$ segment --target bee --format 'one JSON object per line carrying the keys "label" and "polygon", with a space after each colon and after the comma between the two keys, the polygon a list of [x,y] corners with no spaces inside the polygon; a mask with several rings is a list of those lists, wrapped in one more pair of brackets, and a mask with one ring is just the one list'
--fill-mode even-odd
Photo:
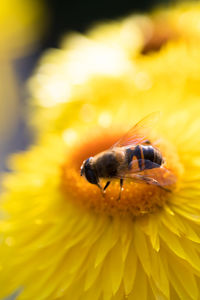
{"label": "bee", "polygon": [[[152,125],[158,118],[158,113],[152,113],[133,126],[125,135],[110,148],[92,157],[90,157],[83,162],[81,168],[81,176],[84,176],[89,183],[97,185],[104,196],[106,190],[113,179],[120,179],[120,190],[118,200],[121,198],[121,193],[123,189],[123,184],[125,179],[130,179],[136,182],[156,185],[168,191],[171,191],[164,187],[166,185],[172,184],[175,180],[169,170],[164,167],[165,161],[160,150],[155,145],[155,143],[151,143],[149,139],[149,129],[151,129]],[[100,179],[106,179],[107,181],[106,185],[103,188],[100,183]]]}

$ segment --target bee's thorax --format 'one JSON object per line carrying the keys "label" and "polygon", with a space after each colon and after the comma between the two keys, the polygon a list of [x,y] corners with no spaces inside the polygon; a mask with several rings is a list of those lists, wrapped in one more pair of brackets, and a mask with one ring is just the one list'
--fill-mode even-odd
{"label": "bee's thorax", "polygon": [[111,178],[117,176],[119,167],[124,160],[124,155],[125,155],[122,149],[118,151],[117,149],[112,149],[114,150],[103,152],[94,157],[93,165],[98,175],[98,177],[103,178]]}

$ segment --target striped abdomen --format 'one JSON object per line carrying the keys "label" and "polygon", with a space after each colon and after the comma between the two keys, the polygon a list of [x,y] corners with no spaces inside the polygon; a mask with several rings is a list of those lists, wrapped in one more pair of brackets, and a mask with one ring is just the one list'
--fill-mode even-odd
{"label": "striped abdomen", "polygon": [[126,149],[126,158],[128,166],[130,169],[132,167],[134,159],[135,160],[137,160],[138,164],[138,166],[141,171],[147,169],[151,169],[160,167],[164,162],[162,155],[159,150],[155,149],[153,146],[149,145],[138,145],[135,147]]}

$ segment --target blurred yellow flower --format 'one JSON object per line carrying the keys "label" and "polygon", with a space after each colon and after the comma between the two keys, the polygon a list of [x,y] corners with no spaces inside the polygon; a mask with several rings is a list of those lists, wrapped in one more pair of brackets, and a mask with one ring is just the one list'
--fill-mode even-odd
{"label": "blurred yellow flower", "polygon": [[[165,45],[155,44],[155,39],[144,40],[155,17],[135,16],[118,22],[99,26],[89,32],[87,37],[75,35],[68,39],[62,50],[54,50],[44,57],[38,71],[30,83],[34,100],[38,107],[34,117],[34,121],[40,133],[36,144],[28,151],[11,159],[11,165],[15,171],[4,179],[5,192],[1,200],[1,211],[2,217],[0,225],[1,238],[0,255],[0,297],[5,297],[20,287],[21,293],[18,299],[71,299],[75,300],[154,299],[189,299],[198,300],[200,296],[200,231],[199,227],[200,219],[199,184],[200,158],[199,79],[198,62],[200,58],[197,44],[198,34],[191,41],[183,35],[173,40],[164,38]],[[159,146],[166,161],[167,166],[178,179],[170,194],[156,186],[135,183],[126,181],[120,202],[116,200],[119,189],[118,183],[112,182],[104,199],[97,188],[80,178],[80,167],[83,160],[109,147],[130,127],[147,114],[159,110],[163,112],[162,116],[158,123],[158,135],[162,138]],[[174,29],[183,10],[182,5],[178,8],[173,8],[171,14],[166,12],[167,24],[171,22]],[[184,4],[189,16],[198,12],[199,7]],[[155,13],[156,18],[164,13],[164,9]]]}
{"label": "blurred yellow flower", "polygon": [[20,93],[18,85],[19,85],[19,78],[17,78],[16,71],[14,65],[14,60],[30,53],[34,51],[35,45],[42,33],[46,24],[43,17],[43,22],[41,22],[44,9],[42,1],[36,0],[14,0],[10,1],[0,1],[0,64],[1,68],[0,73],[1,82],[0,89],[0,137],[1,141],[0,154],[0,171],[2,166],[7,146],[15,132],[21,112],[21,107],[19,101]]}
{"label": "blurred yellow flower", "polygon": [[[39,113],[34,116],[34,121],[39,128],[53,131],[63,130],[63,126],[66,126],[66,119],[73,122],[74,116],[70,113],[71,119],[65,116],[70,106],[81,105],[77,102],[95,102],[104,107],[110,102],[117,103],[120,109],[120,105],[127,105],[123,102],[139,99],[140,103],[150,99],[153,110],[163,109],[163,97],[171,102],[198,101],[199,93],[199,63],[200,58],[198,22],[192,22],[193,16],[200,17],[200,3],[182,3],[172,8],[159,10],[150,15],[138,15],[105,24],[101,24],[91,29],[86,36],[75,33],[63,40],[61,49],[51,50],[43,57],[35,75],[30,82],[30,87],[33,97],[33,106],[37,105]],[[155,98],[160,98],[159,107],[153,103]],[[135,115],[141,116],[140,112],[135,111]],[[101,92],[96,93],[97,86]],[[144,114],[148,114],[147,108]]]}
{"label": "blurred yellow flower", "polygon": [[41,4],[39,0],[34,1],[32,0],[14,0],[10,1],[1,1],[0,6],[0,31],[1,35],[0,40],[0,57],[2,54],[2,52],[7,56],[17,57],[22,55],[22,52],[27,51],[27,47],[33,46],[33,45],[38,38],[44,28],[45,24],[44,22],[41,22],[44,11],[43,5]]}

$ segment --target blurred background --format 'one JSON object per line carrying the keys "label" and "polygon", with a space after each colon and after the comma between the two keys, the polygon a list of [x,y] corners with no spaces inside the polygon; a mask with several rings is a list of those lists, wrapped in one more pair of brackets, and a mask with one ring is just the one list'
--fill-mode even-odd
{"label": "blurred background", "polygon": [[109,1],[103,0],[99,1],[87,0],[83,1],[49,0],[14,0],[10,1],[0,0],[0,61],[1,65],[0,72],[0,172],[8,170],[6,163],[7,156],[11,153],[20,151],[25,149],[33,139],[33,134],[28,127],[26,110],[28,105],[28,92],[26,87],[26,83],[37,64],[39,58],[46,49],[53,47],[59,47],[59,42],[64,34],[74,31],[83,32],[95,23],[101,21],[122,17],[135,12],[143,12],[151,10],[154,7],[164,4],[171,4],[176,1],[170,0],[139,0]]}

